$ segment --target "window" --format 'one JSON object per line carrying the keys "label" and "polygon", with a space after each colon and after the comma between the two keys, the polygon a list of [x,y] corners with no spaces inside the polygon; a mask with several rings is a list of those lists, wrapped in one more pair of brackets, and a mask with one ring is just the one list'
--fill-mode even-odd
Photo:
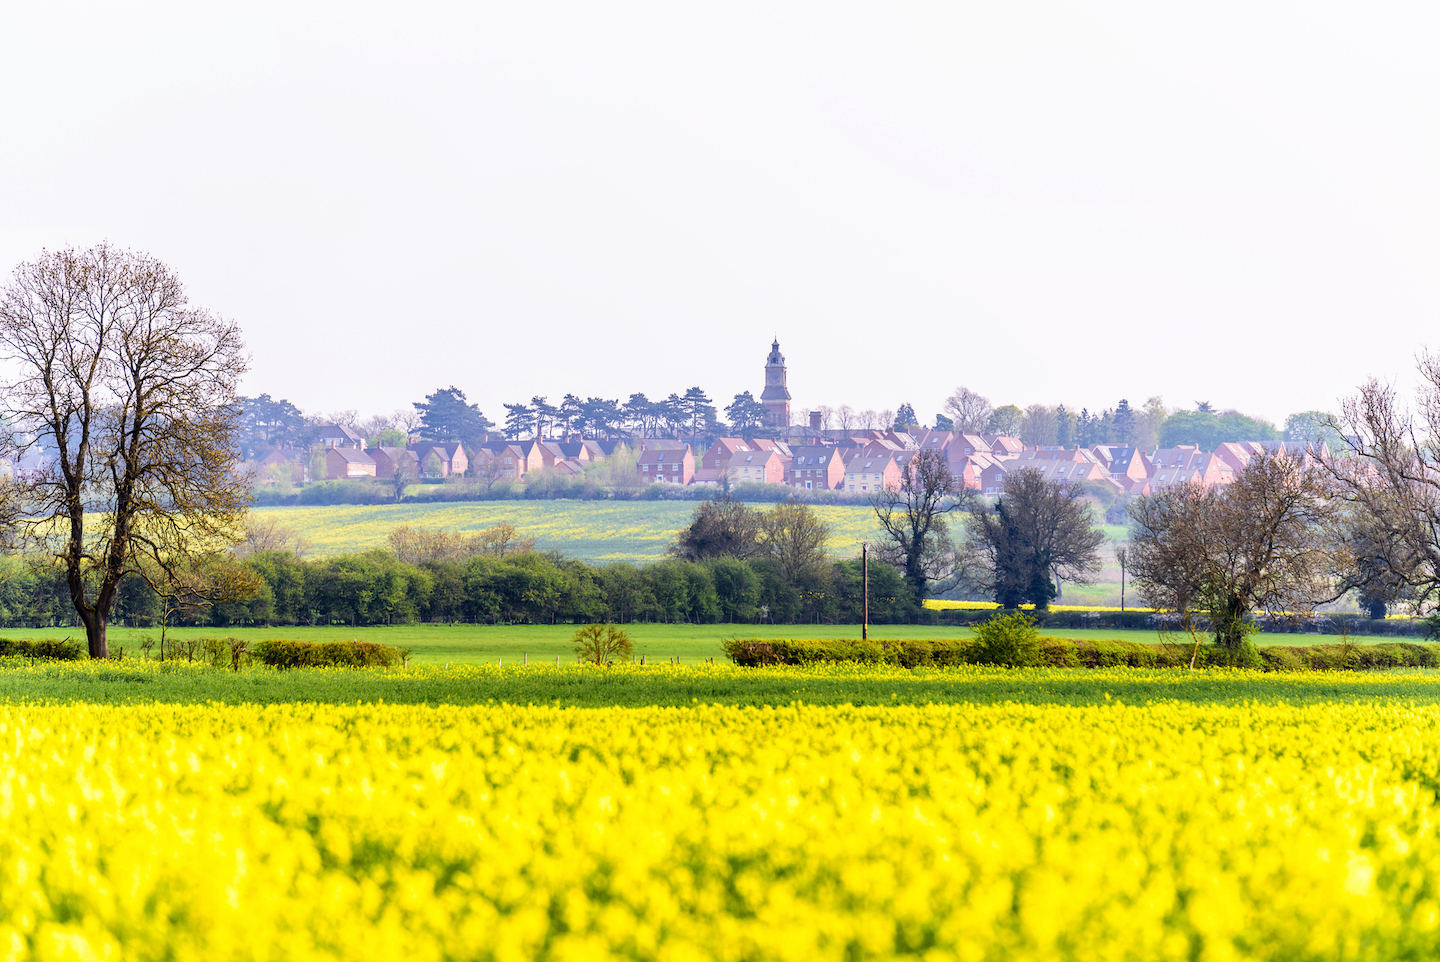
{"label": "window", "polygon": [[663,462],[664,458],[664,452],[657,454],[656,459],[657,462]]}
{"label": "window", "polygon": [[812,482],[807,481],[805,484],[805,488],[808,490],[812,488]]}

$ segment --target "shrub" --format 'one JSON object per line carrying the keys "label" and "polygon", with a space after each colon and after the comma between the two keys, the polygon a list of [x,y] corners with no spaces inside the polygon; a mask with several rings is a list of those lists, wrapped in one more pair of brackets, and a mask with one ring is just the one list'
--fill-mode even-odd
{"label": "shrub", "polygon": [[279,668],[326,667],[393,667],[399,665],[408,652],[395,647],[353,640],[316,643],[305,640],[259,640],[250,646],[250,653],[264,665]]}
{"label": "shrub", "polygon": [[36,659],[63,660],[79,660],[86,652],[78,642],[73,642],[69,639],[43,639],[33,640],[0,638],[0,657],[15,656]]}
{"label": "shrub", "polygon": [[1042,665],[1042,644],[1033,619],[1021,612],[1016,611],[1008,614],[997,614],[974,628],[976,643],[974,654],[976,663],[996,665],[1007,667],[1034,667]]}
{"label": "shrub", "polygon": [[572,638],[575,652],[585,661],[600,665],[604,665],[629,659],[633,652],[633,643],[625,631],[613,625],[592,624],[579,629]]}

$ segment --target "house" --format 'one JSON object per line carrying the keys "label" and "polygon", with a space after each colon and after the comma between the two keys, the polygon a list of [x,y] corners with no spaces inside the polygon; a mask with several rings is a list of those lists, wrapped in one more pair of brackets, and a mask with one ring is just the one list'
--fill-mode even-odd
{"label": "house", "polygon": [[446,477],[452,475],[463,475],[468,467],[468,460],[462,444],[458,442],[437,442],[424,441],[406,446],[417,456],[422,476],[430,477]]}
{"label": "house", "polygon": [[810,490],[842,490],[844,485],[845,465],[840,449],[828,446],[792,446],[792,459],[786,472],[785,483],[790,486]]}
{"label": "house", "polygon": [[992,454],[1001,455],[1017,455],[1026,448],[1021,441],[1013,437],[997,435],[981,435],[982,439]]}
{"label": "house", "polygon": [[844,489],[848,492],[863,492],[885,490],[898,490],[901,482],[901,470],[894,453],[872,454],[857,450],[847,461],[845,467]]}
{"label": "house", "polygon": [[1136,448],[1120,445],[1094,445],[1089,449],[1091,454],[1104,466],[1112,478],[1127,491],[1138,482],[1145,482],[1153,472],[1151,462],[1145,455]]}
{"label": "house", "polygon": [[1186,445],[1173,448],[1157,450],[1151,459],[1154,472],[1148,481],[1151,491],[1157,491],[1180,484],[1199,484],[1207,488],[1213,485],[1232,483],[1236,473],[1233,467],[1217,454],[1201,452],[1195,445]]}
{"label": "house", "polygon": [[321,425],[318,431],[318,443],[327,449],[339,447],[363,449],[365,440],[352,430],[341,425],[331,424]]}
{"label": "house", "polygon": [[367,449],[365,453],[370,456],[376,465],[374,474],[377,479],[395,478],[398,464],[403,477],[419,478],[419,463],[416,453],[405,447],[397,447],[382,446],[377,448]]}
{"label": "house", "polygon": [[704,453],[698,466],[699,470],[722,470],[735,454],[754,451],[748,442],[738,438],[719,438]]}
{"label": "house", "polygon": [[989,445],[980,435],[955,433],[946,449],[947,459],[953,462],[957,462],[963,457],[967,457],[977,454],[984,454],[988,455],[992,453]]}
{"label": "house", "polygon": [[669,483],[684,485],[692,483],[695,472],[695,458],[692,450],[687,444],[680,451],[670,448],[641,450],[637,458],[637,473],[642,482]]}
{"label": "house", "polygon": [[725,469],[732,483],[777,484],[784,483],[787,463],[776,450],[756,450],[735,454],[728,462]]}
{"label": "house", "polygon": [[336,445],[325,450],[327,479],[374,478],[376,474],[377,463],[363,450],[355,447]]}

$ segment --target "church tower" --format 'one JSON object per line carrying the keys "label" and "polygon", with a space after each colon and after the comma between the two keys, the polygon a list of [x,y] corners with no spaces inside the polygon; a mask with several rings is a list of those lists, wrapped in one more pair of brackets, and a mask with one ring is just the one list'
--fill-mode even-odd
{"label": "church tower", "polygon": [[786,385],[786,371],[785,360],[779,349],[777,337],[767,358],[765,368],[765,386],[760,399],[770,412],[771,427],[782,428],[788,427],[790,423],[790,404],[791,396]]}

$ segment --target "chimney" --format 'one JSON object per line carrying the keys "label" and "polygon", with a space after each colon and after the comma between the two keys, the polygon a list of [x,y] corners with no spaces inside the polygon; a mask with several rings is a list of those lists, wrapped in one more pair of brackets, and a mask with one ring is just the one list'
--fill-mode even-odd
{"label": "chimney", "polygon": [[817,411],[812,411],[809,416],[810,428],[818,433],[822,430],[822,414]]}

